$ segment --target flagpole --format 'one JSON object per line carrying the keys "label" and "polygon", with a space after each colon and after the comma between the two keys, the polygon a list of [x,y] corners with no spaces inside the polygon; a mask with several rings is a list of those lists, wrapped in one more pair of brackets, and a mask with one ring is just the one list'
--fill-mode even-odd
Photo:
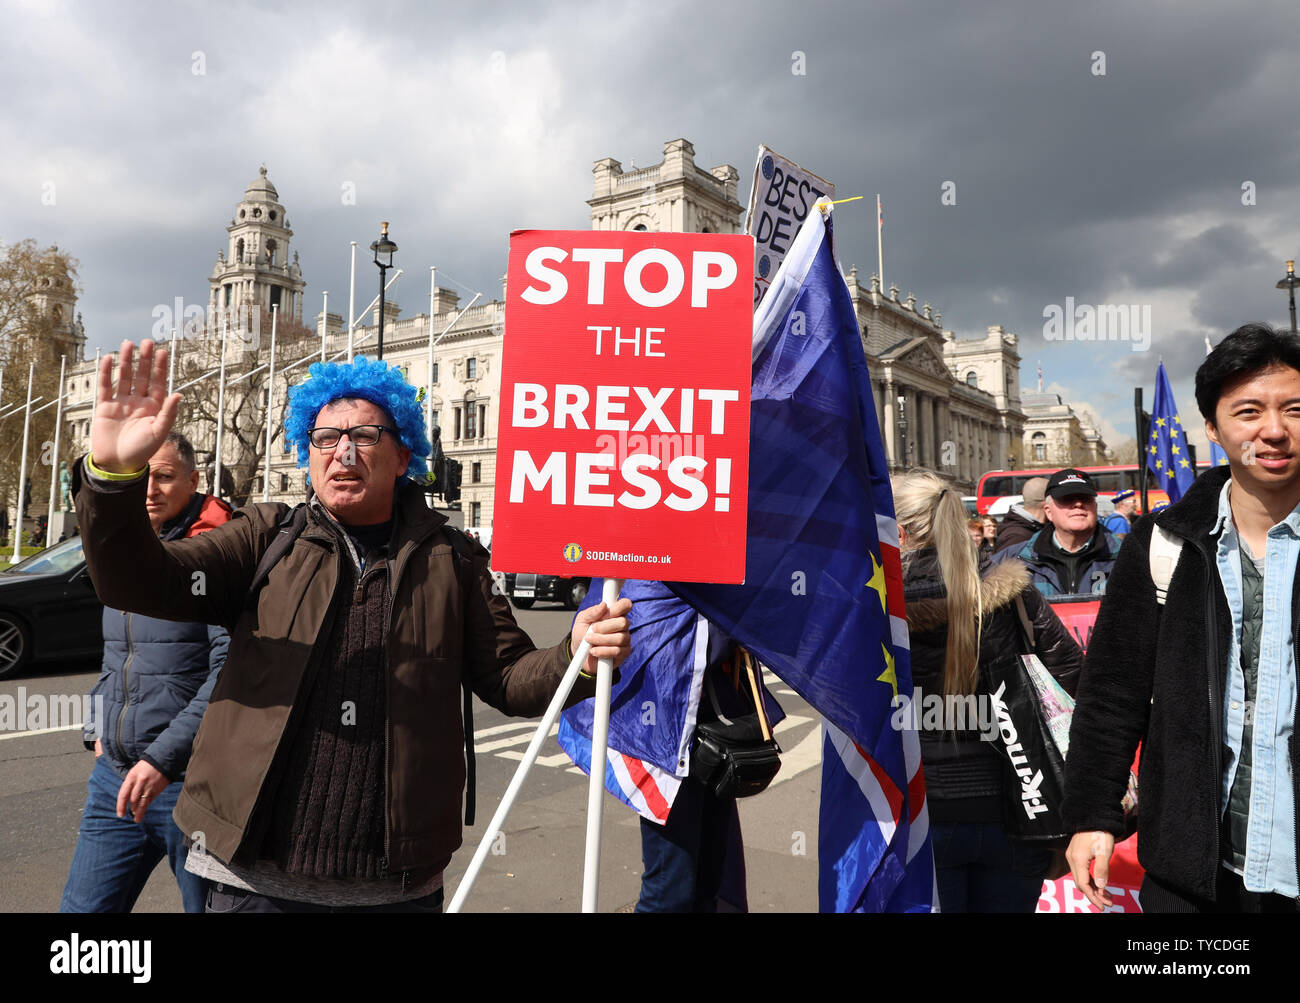
{"label": "flagpole", "polygon": [[883,220],[881,200],[880,194],[877,194],[878,244],[878,268],[880,284],[880,288],[883,294],[885,287],[885,283],[883,269]]}
{"label": "flagpole", "polygon": [[224,413],[226,355],[228,329],[228,318],[223,317],[223,321],[217,414],[217,421],[214,468],[213,495],[219,499],[222,495],[221,486]]}
{"label": "flagpole", "polygon": [[53,520],[57,481],[58,466],[59,442],[61,435],[61,421],[64,393],[63,389],[66,366],[66,354],[61,356],[59,387],[60,392],[56,400],[56,424],[53,443],[54,447],[51,459],[51,471],[50,494],[47,511],[47,529],[45,547],[50,547],[53,542]]}
{"label": "flagpole", "polygon": [[21,544],[23,532],[23,520],[27,454],[32,402],[32,387],[34,375],[34,360],[29,363],[29,373],[19,477],[17,487],[18,491],[14,546],[12,563],[17,564],[21,559]]}
{"label": "flagpole", "polygon": [[355,287],[356,277],[355,273],[357,241],[351,241],[351,250],[350,286],[349,299],[348,328],[347,357],[349,364],[353,361],[354,349],[353,332],[354,328],[355,300]]}
{"label": "flagpole", "polygon": [[323,304],[322,313],[323,319],[321,331],[321,363],[326,362],[328,323],[328,292],[323,290]]}
{"label": "flagpole", "polygon": [[571,692],[590,650],[590,643],[585,638],[580,644],[547,709],[495,813],[484,834],[447,910],[450,914],[459,912],[481,869],[493,841],[502,828],[523,783]]}
{"label": "flagpole", "polygon": [[[598,659],[588,795],[586,852],[585,856],[582,912],[594,913],[597,909],[601,835],[603,812],[613,665],[612,658]],[[602,597],[607,609],[613,608],[623,584],[623,579],[606,578]]]}
{"label": "flagpole", "polygon": [[267,387],[267,406],[264,454],[265,452],[263,502],[270,502],[272,417],[274,404],[274,358],[276,346],[278,311],[278,303],[272,307],[272,322],[271,343]]}

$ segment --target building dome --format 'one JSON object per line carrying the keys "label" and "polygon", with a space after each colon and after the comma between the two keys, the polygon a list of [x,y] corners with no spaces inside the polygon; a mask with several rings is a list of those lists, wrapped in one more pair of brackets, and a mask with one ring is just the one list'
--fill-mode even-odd
{"label": "building dome", "polygon": [[249,183],[245,192],[245,201],[267,201],[278,202],[278,192],[268,178],[266,165],[262,164],[259,169],[259,176]]}

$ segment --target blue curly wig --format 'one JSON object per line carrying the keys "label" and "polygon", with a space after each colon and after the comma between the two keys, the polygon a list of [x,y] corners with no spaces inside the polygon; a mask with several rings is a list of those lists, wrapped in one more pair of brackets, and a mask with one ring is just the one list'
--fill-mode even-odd
{"label": "blue curly wig", "polygon": [[309,462],[308,430],[314,426],[320,410],[326,405],[341,398],[357,398],[366,400],[386,410],[398,431],[401,444],[411,451],[411,458],[405,472],[405,477],[422,484],[428,476],[426,458],[433,449],[425,431],[425,415],[414,387],[407,382],[399,370],[381,361],[358,356],[350,363],[315,363],[309,367],[309,379],[289,389],[285,434],[286,447],[296,447],[298,466],[303,469]]}

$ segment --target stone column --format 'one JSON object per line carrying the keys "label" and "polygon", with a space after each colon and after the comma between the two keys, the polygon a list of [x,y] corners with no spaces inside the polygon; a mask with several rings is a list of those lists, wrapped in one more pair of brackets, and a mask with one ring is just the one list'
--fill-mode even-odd
{"label": "stone column", "polygon": [[896,424],[897,410],[895,387],[892,381],[888,379],[883,382],[884,394],[884,419],[882,427],[888,461],[893,465],[901,465],[902,461],[898,451],[897,430]]}

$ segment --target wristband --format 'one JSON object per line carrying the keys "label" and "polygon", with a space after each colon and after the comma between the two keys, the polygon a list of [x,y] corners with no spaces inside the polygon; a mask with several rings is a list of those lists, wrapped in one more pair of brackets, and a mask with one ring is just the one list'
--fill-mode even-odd
{"label": "wristband", "polygon": [[87,468],[92,475],[102,480],[121,482],[135,480],[147,472],[148,466],[133,473],[117,473],[105,471],[95,465],[92,455],[88,453],[85,461]]}

